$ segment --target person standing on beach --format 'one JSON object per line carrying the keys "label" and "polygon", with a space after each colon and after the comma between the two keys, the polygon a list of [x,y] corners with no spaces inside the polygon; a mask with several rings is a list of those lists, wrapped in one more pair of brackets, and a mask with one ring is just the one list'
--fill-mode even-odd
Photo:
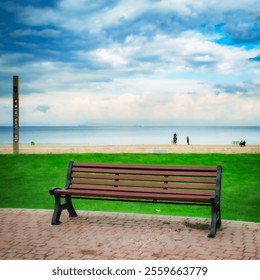
{"label": "person standing on beach", "polygon": [[190,145],[189,140],[189,136],[186,137],[187,141],[187,144]]}
{"label": "person standing on beach", "polygon": [[177,144],[177,136],[176,131],[173,136],[173,144]]}

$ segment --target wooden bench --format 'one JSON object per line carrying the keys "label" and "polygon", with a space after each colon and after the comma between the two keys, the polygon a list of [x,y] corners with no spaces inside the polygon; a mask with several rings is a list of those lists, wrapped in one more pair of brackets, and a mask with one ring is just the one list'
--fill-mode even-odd
{"label": "wooden bench", "polygon": [[[67,181],[64,189],[58,188],[54,188],[49,191],[55,198],[55,207],[52,219],[52,225],[59,225],[61,212],[66,208],[71,218],[77,215],[72,203],[72,198],[97,199],[101,200],[122,201],[143,202],[150,203],[181,204],[211,206],[211,223],[209,237],[214,237],[216,233],[216,229],[221,226],[220,202],[221,188],[221,179],[222,167],[178,166],[144,165],[116,164],[90,163],[82,163],[70,161],[67,174]],[[61,198],[66,199],[61,204]]]}

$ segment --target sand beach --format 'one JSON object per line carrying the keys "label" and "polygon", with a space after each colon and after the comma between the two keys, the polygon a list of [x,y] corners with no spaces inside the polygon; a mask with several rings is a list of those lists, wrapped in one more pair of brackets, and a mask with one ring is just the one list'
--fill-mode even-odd
{"label": "sand beach", "polygon": [[[24,154],[44,154],[79,153],[212,153],[235,154],[245,153],[252,154],[256,154],[260,153],[260,145],[249,145],[245,147],[241,147],[238,145],[185,145],[159,144],[152,144],[148,145],[114,145],[94,146],[90,145],[82,146],[44,145],[37,145],[33,146],[29,145],[20,145],[19,149],[19,153]],[[0,154],[9,154],[13,153],[13,145],[0,145]]]}

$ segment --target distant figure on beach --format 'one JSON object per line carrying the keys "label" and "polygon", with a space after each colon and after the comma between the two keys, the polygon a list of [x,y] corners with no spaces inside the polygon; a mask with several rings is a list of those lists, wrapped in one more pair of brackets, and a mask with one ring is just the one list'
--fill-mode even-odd
{"label": "distant figure on beach", "polygon": [[241,147],[245,147],[246,145],[246,141],[244,140],[243,142],[241,139],[240,144]]}
{"label": "distant figure on beach", "polygon": [[173,144],[177,144],[177,136],[176,131],[173,136]]}
{"label": "distant figure on beach", "polygon": [[187,141],[187,144],[190,145],[189,140],[189,136],[186,137]]}

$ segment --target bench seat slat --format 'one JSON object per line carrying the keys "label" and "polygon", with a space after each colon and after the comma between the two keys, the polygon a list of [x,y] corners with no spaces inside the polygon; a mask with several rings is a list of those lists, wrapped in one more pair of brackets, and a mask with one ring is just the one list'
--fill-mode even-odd
{"label": "bench seat slat", "polygon": [[136,176],[134,175],[130,176],[118,174],[119,175],[113,174],[106,174],[80,173],[72,173],[71,176],[72,179],[84,178],[89,179],[104,179],[113,180],[123,180],[150,181],[154,181],[163,182],[161,181],[168,182],[178,182],[183,183],[187,182],[198,183],[216,183],[216,179],[214,178],[208,177],[210,178],[204,177],[191,177],[193,178],[185,177],[175,177],[177,176],[172,177],[170,176],[166,177],[166,175],[158,176],[150,176],[152,175],[146,176],[142,175]]}
{"label": "bench seat slat", "polygon": [[174,171],[162,170],[158,171],[154,170],[131,170],[127,169],[123,170],[124,169],[117,169],[95,168],[89,167],[91,168],[72,167],[72,172],[82,172],[99,173],[103,173],[107,174],[111,173],[115,174],[119,173],[120,174],[130,174],[137,175],[135,174],[144,175],[152,175],[173,176],[180,176],[199,177],[216,177],[216,172],[194,171]]}
{"label": "bench seat slat", "polygon": [[118,187],[98,186],[98,187],[95,185],[91,186],[91,185],[86,186],[76,185],[71,185],[69,189],[73,189],[84,190],[95,190],[100,191],[100,190],[104,191],[113,192],[119,192],[117,191],[136,193],[143,193],[172,194],[196,195],[203,196],[211,196],[215,193],[213,191],[189,190],[190,191],[184,190],[173,190],[158,188],[159,189],[141,188]]}
{"label": "bench seat slat", "polygon": [[138,199],[159,200],[175,201],[198,202],[205,202],[209,203],[210,201],[210,196],[206,196],[177,194],[159,194],[155,193],[155,194],[151,193],[147,194],[148,193],[139,193],[127,192],[119,191],[115,192],[111,191],[112,192],[105,191],[99,190],[101,191],[93,190],[82,190],[74,189],[64,190],[60,189],[55,191],[56,194],[65,195],[69,195],[82,196],[87,197],[85,196],[98,197],[119,198]]}
{"label": "bench seat slat", "polygon": [[91,185],[97,185],[118,186],[126,186],[135,188],[136,187],[157,188],[167,188],[186,189],[190,189],[209,190],[215,190],[215,185],[211,185],[187,184],[176,184],[168,183],[148,182],[145,183],[141,182],[134,182],[130,181],[126,182],[118,181],[114,181],[94,180],[74,180],[74,179],[70,181],[72,182],[70,183],[84,186]]}

